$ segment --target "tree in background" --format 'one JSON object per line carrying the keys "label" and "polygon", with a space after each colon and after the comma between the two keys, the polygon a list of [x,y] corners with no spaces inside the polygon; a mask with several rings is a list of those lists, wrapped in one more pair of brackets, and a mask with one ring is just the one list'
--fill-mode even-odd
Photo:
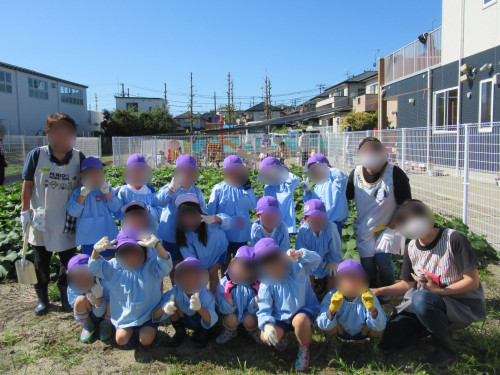
{"label": "tree in background", "polygon": [[349,125],[351,131],[355,131],[372,130],[378,126],[378,116],[377,112],[373,113],[365,112],[356,112],[352,111],[343,118],[343,120],[339,130],[343,131]]}
{"label": "tree in background", "polygon": [[104,119],[101,123],[101,128],[105,136],[130,136],[153,135],[165,134],[175,131],[176,124],[168,110],[164,108],[157,108],[151,111],[144,111],[136,114],[129,110],[116,110],[113,112],[106,110],[102,111]]}

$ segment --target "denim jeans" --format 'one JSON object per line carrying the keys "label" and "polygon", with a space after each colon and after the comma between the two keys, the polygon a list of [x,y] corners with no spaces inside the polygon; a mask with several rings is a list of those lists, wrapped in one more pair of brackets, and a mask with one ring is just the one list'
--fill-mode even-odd
{"label": "denim jeans", "polygon": [[435,293],[425,290],[420,290],[413,295],[412,300],[412,306],[414,313],[404,312],[397,314],[393,314],[388,320],[384,334],[382,346],[386,348],[399,348],[412,342],[422,334],[435,333],[439,333],[444,331],[449,328],[449,323],[446,317],[446,306],[443,299]]}
{"label": "denim jeans", "polygon": [[375,256],[362,258],[360,259],[363,266],[369,277],[370,281],[370,285],[375,285],[377,277],[377,268],[378,272],[382,286],[386,286],[391,285],[395,283],[395,274],[394,265],[392,259],[392,254],[388,253],[376,253]]}

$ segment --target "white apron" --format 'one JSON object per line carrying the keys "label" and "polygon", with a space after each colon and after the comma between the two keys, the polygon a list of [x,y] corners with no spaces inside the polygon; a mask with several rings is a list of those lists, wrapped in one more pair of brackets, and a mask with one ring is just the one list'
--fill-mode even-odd
{"label": "white apron", "polygon": [[394,195],[393,172],[394,166],[388,162],[378,181],[371,184],[366,182],[363,176],[363,168],[360,164],[355,168],[354,175],[354,187],[355,191],[354,198],[357,211],[357,217],[354,223],[354,228],[357,248],[361,258],[372,257],[375,255],[376,243],[376,238],[374,235],[377,226],[388,226],[398,206]]}
{"label": "white apron", "polygon": [[73,154],[69,163],[61,166],[51,162],[49,158],[49,150],[47,145],[40,147],[40,154],[34,177],[34,186],[30,206],[34,210],[41,209],[45,210],[44,224],[46,231],[41,231],[30,226],[29,235],[29,243],[35,246],[45,246],[48,251],[53,252],[61,252],[75,247],[75,234],[64,233],[66,221],[66,206],[73,189],[79,185],[80,181],[80,162],[79,151],[72,149]]}

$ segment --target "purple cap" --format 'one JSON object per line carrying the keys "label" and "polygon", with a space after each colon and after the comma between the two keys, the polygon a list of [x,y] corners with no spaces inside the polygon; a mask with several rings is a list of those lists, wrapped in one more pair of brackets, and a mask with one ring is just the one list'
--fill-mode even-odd
{"label": "purple cap", "polygon": [[175,203],[176,207],[178,207],[182,204],[188,202],[196,203],[196,204],[200,205],[200,201],[197,195],[192,193],[185,193],[180,195],[175,199]]}
{"label": "purple cap", "polygon": [[102,163],[99,158],[93,157],[88,157],[84,159],[81,164],[81,171],[83,171],[88,168],[96,168],[103,169],[103,167]]}
{"label": "purple cap", "polygon": [[187,168],[198,169],[196,161],[196,159],[192,156],[188,154],[182,154],[181,156],[180,154],[176,160],[175,168]]}
{"label": "purple cap", "polygon": [[283,251],[278,245],[274,239],[270,238],[262,238],[255,244],[254,248],[255,258],[260,259],[265,257],[270,254],[277,252],[281,252]]}
{"label": "purple cap", "polygon": [[251,260],[252,259],[254,258],[255,254],[254,248],[249,246],[241,246],[237,251],[234,257],[234,259],[238,258]]}
{"label": "purple cap", "polygon": [[85,254],[80,254],[73,256],[69,261],[67,267],[67,272],[76,267],[83,266],[87,266],[90,258],[89,255]]}
{"label": "purple cap", "polygon": [[312,164],[326,164],[330,165],[329,161],[325,155],[321,154],[315,154],[308,159],[305,171],[307,171],[308,167]]}
{"label": "purple cap", "polygon": [[366,272],[361,264],[355,260],[351,259],[347,259],[347,260],[341,262],[338,267],[337,270],[337,275],[345,274],[346,273],[350,274],[354,274],[368,278],[368,276]]}
{"label": "purple cap", "polygon": [[261,198],[260,198],[257,203],[257,209],[256,213],[260,215],[260,214],[265,213],[274,213],[278,214],[280,213],[279,204],[277,200],[273,197],[269,196],[265,196]]}
{"label": "purple cap", "polygon": [[129,209],[133,207],[138,208],[145,210],[147,210],[147,206],[144,202],[140,201],[137,201],[133,200],[128,204],[121,207],[120,211],[125,214]]}
{"label": "purple cap", "polygon": [[243,165],[241,158],[236,155],[230,155],[226,157],[223,162],[223,170],[224,170],[236,167],[242,167]]}
{"label": "purple cap", "polygon": [[325,216],[326,218],[327,214],[326,213],[326,209],[324,204],[321,200],[317,199],[312,199],[307,201],[304,205],[304,216],[308,217],[309,216],[316,214],[320,214]]}
{"label": "purple cap", "polygon": [[276,158],[272,156],[268,156],[262,160],[259,166],[259,171],[261,171],[267,167],[272,166],[282,166],[282,163]]}
{"label": "purple cap", "polygon": [[126,244],[131,244],[138,245],[138,235],[135,231],[129,230],[124,230],[120,231],[117,237],[117,249]]}
{"label": "purple cap", "polygon": [[129,156],[126,163],[127,166],[133,166],[140,167],[147,166],[147,161],[145,157],[143,155],[139,154],[136,153]]}
{"label": "purple cap", "polygon": [[192,257],[188,257],[186,258],[175,266],[175,269],[177,272],[179,268],[184,268],[182,267],[190,266],[198,268],[203,270],[205,269],[202,264],[198,259]]}

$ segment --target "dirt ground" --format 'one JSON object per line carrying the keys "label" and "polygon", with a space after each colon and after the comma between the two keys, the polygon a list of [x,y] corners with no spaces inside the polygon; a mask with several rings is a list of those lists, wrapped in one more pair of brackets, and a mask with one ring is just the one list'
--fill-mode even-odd
{"label": "dirt ground", "polygon": [[[53,303],[51,313],[42,317],[35,316],[32,311],[36,301],[32,287],[11,283],[0,285],[0,374],[100,374],[133,373],[208,374],[258,373],[271,374],[292,372],[296,354],[296,341],[293,333],[287,336],[289,350],[279,353],[264,345],[257,345],[241,330],[239,336],[225,345],[219,345],[212,341],[206,349],[195,349],[189,339],[178,348],[172,349],[165,346],[155,349],[138,348],[127,351],[119,350],[113,344],[96,341],[90,344],[79,343],[80,326],[73,320],[72,314],[61,312],[58,302]],[[384,352],[381,356],[375,354],[369,342],[349,343],[325,338],[316,328],[311,351],[311,373],[332,374],[375,374],[427,373],[420,365],[422,359],[433,349],[428,338],[417,342],[409,348]],[[459,361],[449,369],[435,372],[441,374],[462,374],[495,373],[499,371],[500,343],[499,337],[500,327],[500,265],[490,265],[487,271],[481,273],[488,301],[489,314],[486,320],[456,334],[461,353]],[[163,342],[167,342],[173,331],[171,326],[165,325],[160,327],[160,334]],[[387,313],[392,307],[386,304]]]}

